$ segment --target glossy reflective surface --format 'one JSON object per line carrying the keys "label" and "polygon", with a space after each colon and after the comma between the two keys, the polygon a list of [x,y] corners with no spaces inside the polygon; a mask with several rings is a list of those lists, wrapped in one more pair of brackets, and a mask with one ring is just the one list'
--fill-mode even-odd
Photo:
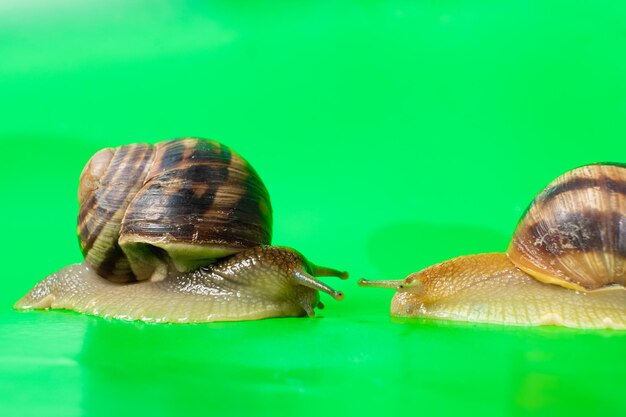
{"label": "glossy reflective surface", "polygon": [[[2,189],[3,270],[0,297],[0,415],[299,415],[408,413],[430,415],[626,415],[624,392],[626,333],[549,328],[510,328],[429,321],[395,322],[388,318],[390,292],[356,287],[356,278],[400,278],[430,264],[462,254],[504,250],[519,216],[537,191],[565,170],[594,161],[626,161],[624,142],[626,131],[626,10],[617,3],[600,6],[555,2],[347,2],[276,3],[260,6],[221,2],[117,1],[84,3],[58,0],[43,7],[29,1],[0,3],[0,185]],[[316,263],[348,269],[353,279],[332,284],[347,294],[341,304],[325,297],[326,308],[316,319],[280,319],[255,322],[175,326],[108,321],[68,312],[14,312],[10,305],[45,275],[81,259],[75,235],[77,178],[86,160],[99,148],[140,141],[151,142],[186,135],[206,136],[225,142],[252,162],[270,191],[275,212],[274,243],[296,247]]]}
{"label": "glossy reflective surface", "polygon": [[624,401],[618,376],[624,370],[617,359],[622,355],[626,336],[608,332],[594,332],[552,328],[528,329],[465,325],[431,321],[391,322],[381,313],[349,313],[312,320],[280,319],[256,322],[195,325],[147,325],[102,320],[77,314],[52,312],[16,315],[3,330],[11,330],[11,348],[3,347],[3,407],[30,415],[130,415],[141,414],[178,415],[182,412],[201,415],[212,412],[229,415],[315,415],[320,413],[373,415],[404,412],[414,407],[426,414],[448,413],[452,414],[515,415],[535,412],[582,415],[603,410],[609,415],[621,415]]}

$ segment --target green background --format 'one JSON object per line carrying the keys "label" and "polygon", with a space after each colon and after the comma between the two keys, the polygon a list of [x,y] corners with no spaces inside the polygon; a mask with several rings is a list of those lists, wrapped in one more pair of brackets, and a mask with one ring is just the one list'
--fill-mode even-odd
{"label": "green background", "polygon": [[[3,270],[0,291],[0,416],[155,415],[293,415],[306,416],[396,413],[420,415],[626,415],[626,333],[555,328],[514,328],[429,321],[392,321],[387,313],[392,292],[356,287],[356,278],[401,278],[428,265],[458,255],[505,249],[518,218],[535,193],[564,170],[595,161],[626,161],[626,9],[621,2],[523,1],[277,1],[262,6],[250,1],[45,1],[0,1],[0,167]],[[296,247],[316,263],[348,269],[353,277],[345,282],[326,281],[347,294],[341,304],[323,296],[327,308],[314,319],[275,319],[253,322],[188,325],[154,325],[106,320],[68,312],[14,312],[10,306],[42,277],[81,258],[75,236],[77,178],[86,160],[99,148],[141,141],[153,142],[180,136],[206,136],[227,143],[253,163],[271,192],[275,216],[274,243]]]}

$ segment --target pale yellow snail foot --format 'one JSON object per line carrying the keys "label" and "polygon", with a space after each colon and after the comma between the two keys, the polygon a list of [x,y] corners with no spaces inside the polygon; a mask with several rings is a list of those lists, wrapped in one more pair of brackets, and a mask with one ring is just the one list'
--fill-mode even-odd
{"label": "pale yellow snail foot", "polygon": [[414,274],[401,281],[374,281],[360,280],[359,285],[398,289],[391,303],[391,315],[401,317],[421,317],[450,320],[523,326],[556,325],[577,328],[593,328],[626,329],[626,288],[617,286],[586,292],[576,291],[555,285],[540,282],[515,267],[503,252],[460,257],[432,266]]}
{"label": "pale yellow snail foot", "polygon": [[127,320],[139,320],[147,322],[170,322],[174,323],[253,320],[274,317],[286,317],[315,316],[314,308],[320,305],[318,291],[325,292],[338,301],[343,299],[343,293],[334,290],[314,277],[319,270],[325,275],[348,277],[345,273],[328,268],[321,269],[303,260],[301,255],[291,249],[271,247],[258,247],[241,253],[205,268],[190,272],[171,275],[161,281],[120,284],[109,281],[99,276],[85,263],[69,266],[47,277],[14,305],[16,309],[46,308],[71,310],[103,317]]}

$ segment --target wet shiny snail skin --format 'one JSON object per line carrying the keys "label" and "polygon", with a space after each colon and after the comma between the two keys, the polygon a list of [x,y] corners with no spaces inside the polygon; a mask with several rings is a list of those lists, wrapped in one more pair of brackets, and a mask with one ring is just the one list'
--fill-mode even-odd
{"label": "wet shiny snail skin", "polygon": [[518,224],[507,252],[464,256],[440,263],[408,276],[405,280],[360,281],[359,285],[397,289],[391,305],[391,314],[400,317],[426,317],[450,320],[529,326],[534,325],[557,325],[579,328],[603,328],[626,329],[626,166],[619,164],[595,164],[581,167],[565,173],[551,183],[535,198]]}
{"label": "wet shiny snail skin", "polygon": [[321,276],[348,277],[345,272],[314,265],[293,249],[271,246],[272,210],[268,192],[254,169],[240,156],[226,146],[210,140],[188,138],[161,142],[155,145],[135,144],[101,150],[92,157],[80,176],[78,232],[81,250],[85,258],[84,263],[69,266],[47,277],[15,304],[16,309],[43,308],[66,309],[111,318],[157,322],[194,322],[248,320],[272,317],[314,315],[314,307],[321,307],[318,291],[326,292],[338,301],[344,296],[315,278]]}

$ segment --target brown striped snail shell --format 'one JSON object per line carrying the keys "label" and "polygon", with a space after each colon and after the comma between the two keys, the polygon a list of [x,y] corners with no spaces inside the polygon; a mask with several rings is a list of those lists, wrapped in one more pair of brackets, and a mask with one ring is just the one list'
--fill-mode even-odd
{"label": "brown striped snail shell", "polygon": [[44,279],[15,304],[18,309],[41,308],[66,309],[112,318],[158,322],[192,322],[248,320],[272,317],[314,315],[314,307],[321,308],[318,290],[340,301],[344,296],[315,278],[321,276],[347,277],[347,273],[313,264],[294,249],[270,246],[272,231],[272,212],[269,194],[256,172],[241,156],[220,143],[204,139],[186,138],[157,143],[156,145],[136,144],[101,150],[92,157],[82,172],[79,189],[78,235],[85,262],[68,266]]}
{"label": "brown striped snail shell", "polygon": [[198,139],[181,139],[158,143],[154,146],[146,144],[136,144],[101,150],[92,157],[81,175],[79,194],[80,209],[78,223],[78,233],[82,251],[86,260],[100,276],[116,282],[162,279],[166,274],[169,261],[180,272],[188,271],[248,248],[271,243],[272,225],[272,212],[269,194],[255,170],[238,154],[218,142]]}
{"label": "brown striped snail shell", "polygon": [[609,163],[588,165],[567,172],[550,183],[532,202],[518,224],[506,254],[488,254],[464,256],[435,265],[413,274],[401,281],[360,281],[360,285],[393,288],[397,291],[392,302],[392,315],[411,317],[427,317],[456,320],[518,325],[554,324],[582,328],[626,328],[626,165]]}
{"label": "brown striped snail shell", "polygon": [[517,267],[541,281],[581,291],[588,291],[614,285],[626,286],[626,167],[618,165],[596,164],[581,167],[565,173],[547,186],[533,201],[517,227],[507,252],[509,258]]}

